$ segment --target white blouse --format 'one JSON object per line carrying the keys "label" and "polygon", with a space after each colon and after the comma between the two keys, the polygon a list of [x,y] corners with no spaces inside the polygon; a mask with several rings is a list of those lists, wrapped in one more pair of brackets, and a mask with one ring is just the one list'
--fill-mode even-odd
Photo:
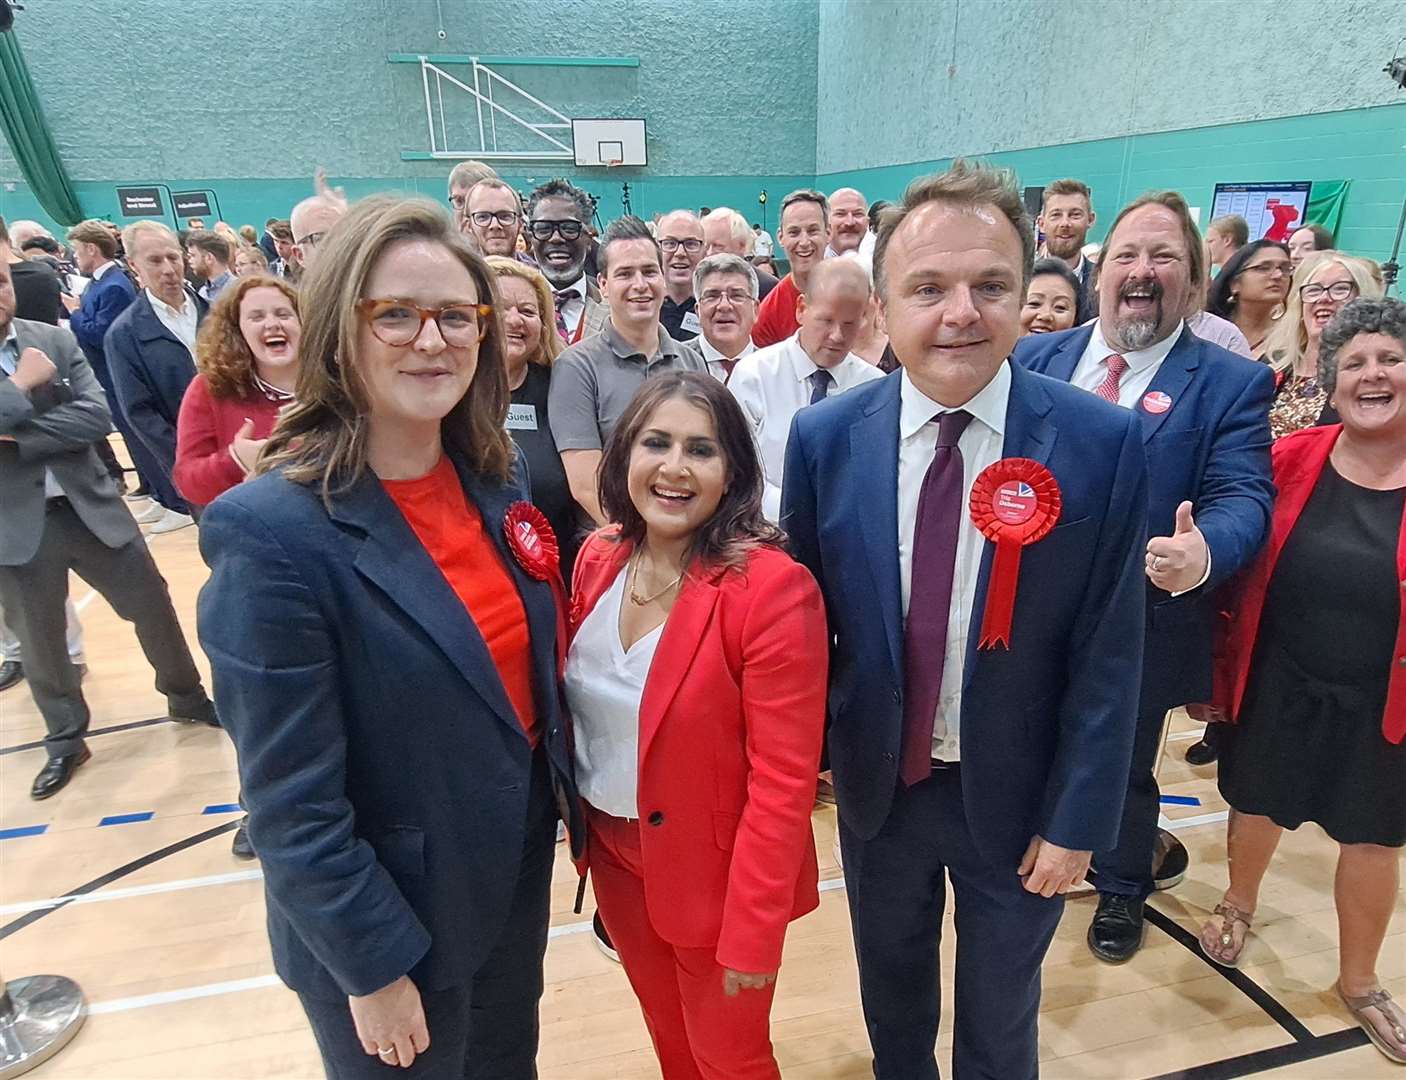
{"label": "white blouse", "polygon": [[576,777],[580,794],[594,808],[615,817],[637,818],[639,715],[643,690],[664,624],[649,632],[627,651],[622,644],[619,627],[628,567],[627,562],[609,589],[596,604],[578,630],[568,656],[565,674],[565,697],[574,722]]}

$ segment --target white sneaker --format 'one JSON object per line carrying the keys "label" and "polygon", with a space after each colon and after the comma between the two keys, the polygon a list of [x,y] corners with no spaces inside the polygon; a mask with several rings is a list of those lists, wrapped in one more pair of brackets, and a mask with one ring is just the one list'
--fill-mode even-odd
{"label": "white sneaker", "polygon": [[140,524],[153,524],[161,520],[167,512],[165,508],[153,501],[147,507],[139,513],[134,513],[134,520]]}
{"label": "white sneaker", "polygon": [[151,496],[150,492],[129,491],[123,495],[124,500],[130,503],[140,502],[150,500]]}
{"label": "white sneaker", "polygon": [[151,535],[167,533],[179,530],[194,524],[194,520],[191,516],[170,510],[166,510],[159,520],[155,522],[150,531]]}

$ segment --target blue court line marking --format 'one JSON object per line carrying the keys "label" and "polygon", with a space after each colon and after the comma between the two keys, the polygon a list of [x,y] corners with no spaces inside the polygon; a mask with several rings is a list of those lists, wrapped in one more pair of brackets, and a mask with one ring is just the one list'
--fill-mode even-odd
{"label": "blue court line marking", "polygon": [[143,822],[150,820],[155,816],[153,811],[131,813],[106,816],[98,823],[100,827],[104,826]]}
{"label": "blue court line marking", "polygon": [[35,825],[0,829],[0,840],[40,835],[48,829],[48,824]]}
{"label": "blue court line marking", "polygon": [[1161,803],[1166,804],[1186,806],[1198,806],[1202,805],[1201,801],[1198,797],[1167,795],[1162,795],[1160,798]]}
{"label": "blue court line marking", "polygon": [[214,804],[206,806],[202,811],[203,815],[219,814],[240,812],[242,809],[238,803],[229,803],[227,804]]}

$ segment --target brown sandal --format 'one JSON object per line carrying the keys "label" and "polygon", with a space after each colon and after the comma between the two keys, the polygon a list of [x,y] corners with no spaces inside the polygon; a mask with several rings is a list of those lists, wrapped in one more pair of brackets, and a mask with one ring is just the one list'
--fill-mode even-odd
{"label": "brown sandal", "polygon": [[[1335,988],[1340,998],[1350,1011],[1356,1021],[1383,1055],[1397,1063],[1406,1064],[1406,1017],[1400,1007],[1396,1005],[1388,991],[1380,988],[1364,996],[1348,996],[1338,984]],[[1366,1013],[1368,1009],[1375,1009],[1388,1022],[1397,1043],[1394,1047],[1382,1034]]]}
{"label": "brown sandal", "polygon": [[[1202,929],[1198,939],[1199,947],[1206,957],[1219,966],[1229,968],[1237,968],[1247,940],[1253,914],[1243,911],[1223,900],[1211,913],[1220,917],[1220,926],[1216,926],[1214,920],[1208,921]],[[1235,942],[1234,929],[1236,923],[1242,924],[1246,930],[1237,946]]]}

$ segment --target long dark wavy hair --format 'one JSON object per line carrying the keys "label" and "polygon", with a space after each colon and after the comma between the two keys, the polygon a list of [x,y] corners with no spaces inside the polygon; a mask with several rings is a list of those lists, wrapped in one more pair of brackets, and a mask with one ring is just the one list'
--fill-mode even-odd
{"label": "long dark wavy hair", "polygon": [[726,472],[726,490],[712,516],[694,534],[689,561],[697,557],[705,571],[743,568],[750,550],[761,544],[785,547],[785,533],[765,519],[762,509],[764,475],[751,428],[738,402],[723,384],[710,375],[693,372],[669,372],[650,378],[644,383],[621,415],[608,441],[599,467],[598,480],[602,508],[610,521],[620,526],[616,539],[637,545],[645,539],[646,527],[628,492],[629,459],[638,438],[661,403],[680,398],[712,417]]}

